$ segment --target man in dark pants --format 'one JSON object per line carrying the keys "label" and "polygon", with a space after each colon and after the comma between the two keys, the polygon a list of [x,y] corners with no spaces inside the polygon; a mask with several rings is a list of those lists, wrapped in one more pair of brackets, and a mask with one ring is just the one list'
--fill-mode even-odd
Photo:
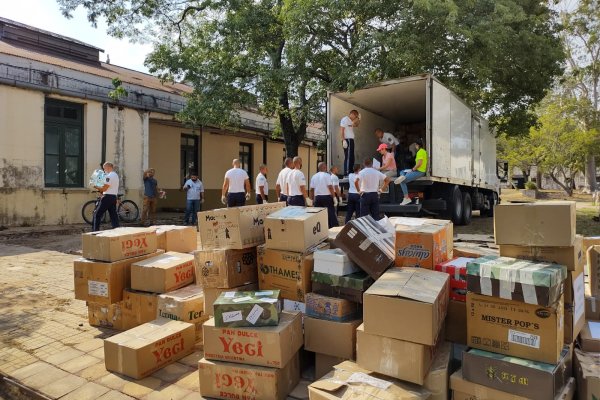
{"label": "man in dark pants", "polygon": [[241,164],[238,159],[234,159],[232,163],[232,168],[226,172],[222,189],[221,203],[229,207],[245,206],[245,201],[250,199],[251,188],[248,174],[245,170],[241,168]]}
{"label": "man in dark pants", "polygon": [[340,129],[342,144],[344,151],[344,176],[348,176],[352,169],[354,164],[354,143],[355,135],[354,128],[359,126],[360,122],[360,116],[357,110],[351,110],[349,115],[343,117],[340,122]]}
{"label": "man in dark pants", "polygon": [[116,206],[119,187],[119,178],[114,169],[114,164],[107,162],[103,164],[103,169],[105,173],[104,183],[103,187],[97,186],[94,188],[102,194],[93,213],[92,231],[100,231],[100,225],[106,211],[108,211],[111,219],[112,228],[119,227],[119,221]]}
{"label": "man in dark pants", "polygon": [[331,179],[331,175],[327,172],[327,164],[321,161],[318,165],[318,172],[311,178],[310,185],[310,197],[313,199],[315,207],[323,207],[328,209],[328,227],[330,228],[338,226],[337,216],[335,208],[338,202],[336,196],[336,194],[333,188],[333,183]]}
{"label": "man in dark pants", "polygon": [[359,191],[355,183],[358,178],[358,174],[361,169],[361,164],[355,164],[353,169],[353,173],[349,173],[349,188],[347,200],[347,207],[346,212],[345,223],[347,223],[351,220],[354,213],[356,214],[356,218],[360,218],[360,196]]}
{"label": "man in dark pants", "polygon": [[[385,190],[389,186],[390,179],[382,173],[372,167],[372,160],[367,158],[364,162],[365,168],[359,172],[358,177],[354,183],[360,194],[360,216],[370,215],[374,220],[379,220],[379,194],[381,190]],[[382,181],[384,186],[380,186]]]}
{"label": "man in dark pants", "polygon": [[268,172],[267,166],[262,163],[259,167],[259,173],[256,178],[255,184],[256,196],[256,203],[259,204],[268,203],[268,192],[269,194],[268,182],[266,176]]}
{"label": "man in dark pants", "polygon": [[302,159],[298,156],[293,158],[294,169],[289,174],[287,179],[288,195],[288,205],[293,206],[312,206],[312,202],[308,195],[306,188],[306,182],[304,174],[301,169],[302,167]]}
{"label": "man in dark pants", "polygon": [[287,204],[288,192],[288,186],[287,181],[290,173],[293,169],[293,158],[287,157],[284,162],[284,167],[279,173],[276,182],[276,189],[275,187],[276,193],[277,201],[284,202]]}

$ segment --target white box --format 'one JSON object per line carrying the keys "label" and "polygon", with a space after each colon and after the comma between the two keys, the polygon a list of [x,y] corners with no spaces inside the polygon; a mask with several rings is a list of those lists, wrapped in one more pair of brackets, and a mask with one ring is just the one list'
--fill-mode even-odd
{"label": "white box", "polygon": [[340,249],[337,248],[333,249],[328,249],[315,251],[313,255],[314,261],[314,271],[316,272],[329,274],[339,276],[347,275],[356,272],[360,271],[360,268],[350,260],[346,253]]}
{"label": "white box", "polygon": [[306,304],[302,302],[295,301],[287,299],[283,299],[283,310],[288,311],[298,311],[305,315],[306,312]]}

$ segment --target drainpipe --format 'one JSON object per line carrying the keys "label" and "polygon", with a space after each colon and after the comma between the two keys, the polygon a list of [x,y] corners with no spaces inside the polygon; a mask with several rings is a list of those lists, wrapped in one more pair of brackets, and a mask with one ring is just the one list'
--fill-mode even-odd
{"label": "drainpipe", "polygon": [[107,130],[107,107],[108,109],[107,103],[103,102],[102,105],[102,132],[101,155],[101,165],[105,164],[106,158],[106,152]]}

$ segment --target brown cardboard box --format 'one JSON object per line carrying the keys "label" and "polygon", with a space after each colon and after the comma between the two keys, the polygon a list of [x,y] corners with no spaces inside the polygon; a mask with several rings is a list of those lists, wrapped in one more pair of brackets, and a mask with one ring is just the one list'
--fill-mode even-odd
{"label": "brown cardboard box", "polygon": [[196,341],[202,341],[202,324],[210,318],[204,313],[204,294],[202,288],[194,285],[190,285],[180,289],[160,295],[158,296],[157,311],[157,316],[180,321],[191,323],[196,326]]}
{"label": "brown cardboard box", "polygon": [[447,342],[443,342],[436,351],[431,367],[425,379],[423,387],[431,392],[431,396],[428,400],[447,400],[449,388],[450,362],[452,350],[452,345]]}
{"label": "brown cardboard box", "polygon": [[563,247],[537,246],[499,245],[499,252],[500,256],[510,257],[529,260],[547,262],[565,265],[569,271],[583,271],[583,266],[586,260],[586,256],[582,246],[583,238],[581,235],[576,235],[573,246]]}
{"label": "brown cardboard box", "polygon": [[333,370],[334,366],[343,362],[347,360],[339,357],[331,356],[319,353],[315,353],[315,380],[319,379]]}
{"label": "brown cardboard box", "polygon": [[248,327],[271,326],[277,326],[279,322],[279,315],[282,309],[279,289],[252,292],[230,291],[222,293],[213,304],[215,325],[217,327]]}
{"label": "brown cardboard box", "polygon": [[340,322],[356,319],[362,317],[362,307],[357,303],[344,299],[325,296],[315,293],[306,293],[306,314],[311,317]]}
{"label": "brown cardboard box", "polygon": [[300,371],[298,353],[282,368],[276,368],[232,363],[220,361],[211,361],[204,359],[200,360],[198,365],[200,380],[200,392],[201,396],[220,399],[240,399],[285,400],[300,380]]}
{"label": "brown cardboard box", "polygon": [[117,330],[124,330],[123,326],[122,309],[122,301],[114,304],[100,304],[88,302],[87,304],[88,308],[88,321],[91,326],[111,328]]}
{"label": "brown cardboard box", "polygon": [[252,328],[215,328],[214,317],[204,323],[204,355],[207,360],[215,360],[279,368],[284,367],[296,355],[303,344],[302,317],[300,313],[283,311],[280,316],[279,326]]}
{"label": "brown cardboard box", "polygon": [[195,328],[193,324],[160,318],[103,340],[104,346],[105,365],[107,370],[125,375],[135,379],[140,379],[149,375],[167,365],[180,359],[193,352],[195,341]]}
{"label": "brown cardboard box", "polygon": [[544,246],[560,246],[569,247],[573,245],[575,239],[576,203],[571,201],[547,201],[549,202],[497,204],[494,209],[494,228],[496,244],[501,245]]}
{"label": "brown cardboard box", "polygon": [[600,320],[600,297],[586,296],[585,299],[585,318],[592,320]]}
{"label": "brown cardboard box", "polygon": [[578,399],[583,400],[595,400],[600,398],[600,354],[596,353],[589,353],[576,349],[574,350],[575,366],[574,370],[577,380],[577,385]]}
{"label": "brown cardboard box", "polygon": [[143,292],[130,289],[125,289],[123,293],[123,299],[121,307],[123,330],[126,330],[154,320],[157,315],[157,307],[158,295],[154,293]]}
{"label": "brown cardboard box", "polygon": [[448,311],[445,326],[445,338],[447,341],[465,345],[467,344],[467,310],[465,302],[453,300],[451,299],[448,304]]}
{"label": "brown cardboard box", "polygon": [[154,228],[143,228],[123,227],[114,229],[102,231],[86,233],[82,234],[82,254],[84,258],[101,261],[112,262],[153,253],[157,250],[157,240]]}
{"label": "brown cardboard box", "polygon": [[363,297],[363,310],[365,326],[365,332],[372,334],[428,345],[435,345],[438,335],[446,317],[449,298],[449,275],[441,272],[417,268],[391,268],[378,279],[365,293]]}
{"label": "brown cardboard box", "polygon": [[266,216],[275,211],[285,207],[285,203],[281,202],[239,207],[217,209],[198,213],[198,224],[201,240],[203,250],[226,249],[241,249],[264,244],[265,240],[264,231],[264,225]]}
{"label": "brown cardboard box", "polygon": [[371,334],[364,331],[363,324],[357,328],[356,337],[356,358],[357,364],[361,367],[378,373],[405,381],[421,385],[425,382],[425,378],[432,364],[434,353],[434,347]]}
{"label": "brown cardboard box", "polygon": [[596,297],[600,297],[600,245],[595,245],[588,249],[587,257],[589,269],[589,273],[590,285],[592,295]]}
{"label": "brown cardboard box", "polygon": [[446,236],[445,243],[446,241],[447,259],[451,259],[453,256],[453,249],[454,245],[453,240],[453,225],[452,221],[448,220],[425,218],[399,217],[392,217],[388,219],[392,225],[419,225],[424,224],[435,225],[441,227],[443,227],[446,232]]}
{"label": "brown cardboard box", "polygon": [[395,242],[395,266],[400,267],[420,267],[429,269],[433,269],[435,265],[448,260],[448,242],[447,227],[432,224],[411,222],[410,224],[395,224],[396,233]]}
{"label": "brown cardboard box", "polygon": [[304,344],[305,350],[346,359],[355,359],[356,339],[356,330],[363,320],[357,320],[346,322],[336,322],[308,317],[304,317]]}
{"label": "brown cardboard box", "polygon": [[131,264],[131,288],[143,291],[159,293],[165,293],[188,285],[194,283],[194,256],[186,253],[167,252],[165,254],[142,261]]}
{"label": "brown cardboard box", "polygon": [[600,236],[595,236],[591,237],[583,237],[582,248],[583,246],[584,259],[587,252],[587,251],[590,247],[596,245],[600,245]]}
{"label": "brown cardboard box", "polygon": [[267,216],[265,220],[265,249],[283,250],[293,252],[304,252],[310,248],[326,240],[328,236],[328,220],[326,208],[288,206]]}
{"label": "brown cardboard box", "polygon": [[257,282],[257,256],[255,246],[250,248],[239,250],[234,249],[224,250],[199,250],[194,253],[195,257],[196,279],[197,283],[204,288],[232,288],[250,283]]}
{"label": "brown cardboard box", "polygon": [[89,260],[84,258],[79,258],[74,261],[74,278],[75,298],[77,299],[105,305],[116,303],[123,299],[123,289],[130,287],[130,279],[131,275],[130,268],[131,264],[140,261],[162,254],[162,249],[154,253],[126,259],[114,262],[105,262]]}
{"label": "brown cardboard box", "polygon": [[155,226],[157,237],[157,248],[162,249],[167,252],[170,251],[184,253],[188,253],[196,250],[198,246],[197,241],[197,237],[198,235],[195,227],[189,226],[165,225]]}
{"label": "brown cardboard box", "polygon": [[573,343],[584,325],[586,316],[585,313],[585,300],[584,277],[583,269],[580,271],[571,271],[568,273],[568,277],[565,283],[565,302],[564,317],[565,321],[564,338],[564,342],[567,344]]}
{"label": "brown cardboard box", "polygon": [[600,353],[600,321],[586,321],[580,333],[580,341],[579,339],[580,346],[583,351],[588,352]]}
{"label": "brown cardboard box", "polygon": [[522,358],[554,364],[559,361],[564,342],[563,305],[562,297],[557,305],[553,307],[546,307],[493,297],[476,294],[469,292],[467,296],[467,332],[468,346],[475,348]]}
{"label": "brown cardboard box", "polygon": [[258,290],[258,286],[256,282],[232,288],[207,288],[203,289],[204,293],[204,307],[205,315],[210,316],[214,316],[214,309],[213,307],[214,303],[221,293],[231,291],[254,291]]}
{"label": "brown cardboard box", "polygon": [[465,243],[461,243],[455,245],[453,249],[453,257],[458,257],[477,258],[487,256],[496,256],[499,254],[497,249],[493,249],[486,246]]}

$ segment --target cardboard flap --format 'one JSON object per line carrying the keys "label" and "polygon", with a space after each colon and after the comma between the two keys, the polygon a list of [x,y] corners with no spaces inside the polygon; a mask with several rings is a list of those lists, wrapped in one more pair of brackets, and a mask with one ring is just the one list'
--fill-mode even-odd
{"label": "cardboard flap", "polygon": [[444,273],[416,268],[392,268],[382,275],[366,292],[368,294],[393,297],[400,297],[427,303],[434,303],[442,288],[449,279],[449,275]]}
{"label": "cardboard flap", "polygon": [[315,382],[311,384],[312,387],[329,392],[334,392],[347,385],[343,382],[324,379]]}

